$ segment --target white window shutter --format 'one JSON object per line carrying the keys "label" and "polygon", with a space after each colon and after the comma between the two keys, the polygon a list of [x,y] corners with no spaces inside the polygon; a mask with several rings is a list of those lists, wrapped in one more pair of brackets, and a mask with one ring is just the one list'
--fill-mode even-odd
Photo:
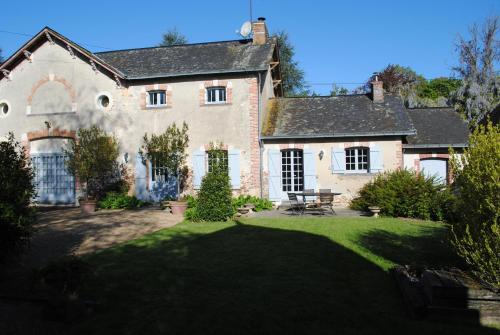
{"label": "white window shutter", "polygon": [[149,196],[147,188],[147,168],[142,159],[141,155],[137,153],[136,157],[135,168],[135,189],[136,197],[141,200],[149,200]]}
{"label": "white window shutter", "polygon": [[269,185],[269,199],[273,201],[281,201],[281,152],[278,150],[272,149],[268,151],[268,159],[269,179],[268,177]]}
{"label": "white window shutter", "polygon": [[372,147],[370,147],[370,155],[369,159],[370,165],[369,167],[370,173],[375,173],[382,172],[383,170],[383,166],[382,151],[380,147],[376,145]]}
{"label": "white window shutter", "polygon": [[206,172],[205,163],[205,151],[199,150],[197,150],[193,152],[192,160],[193,168],[193,185],[194,189],[198,189],[201,187],[201,183],[204,176]]}
{"label": "white window shutter", "polygon": [[[316,162],[314,152],[313,150],[304,150],[303,153],[304,185],[304,190],[309,189],[316,190]],[[312,198],[307,200],[315,200],[315,197],[310,197]]]}
{"label": "white window shutter", "polygon": [[332,148],[332,163],[331,170],[332,168],[332,173],[345,173],[346,161],[345,154],[345,150],[342,148]]}
{"label": "white window shutter", "polygon": [[230,178],[232,189],[239,189],[241,186],[240,162],[240,150],[232,149],[234,150],[229,150],[228,155],[229,176]]}

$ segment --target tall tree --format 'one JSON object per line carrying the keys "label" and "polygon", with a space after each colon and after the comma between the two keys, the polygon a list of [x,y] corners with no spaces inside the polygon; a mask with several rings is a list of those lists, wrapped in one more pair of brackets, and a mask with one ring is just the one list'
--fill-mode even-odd
{"label": "tall tree", "polygon": [[295,53],[294,47],[291,43],[287,32],[282,30],[274,33],[273,35],[277,40],[279,45],[280,59],[280,64],[282,79],[282,83],[285,96],[308,95],[309,91],[309,87],[305,82],[305,75],[303,70],[299,66],[298,62],[294,59]]}
{"label": "tall tree", "polygon": [[330,92],[330,96],[334,96],[345,95],[349,94],[349,90],[346,88],[342,86],[338,86],[334,84]]}
{"label": "tall tree", "polygon": [[499,20],[498,16],[487,19],[480,31],[477,25],[473,25],[469,30],[470,34],[470,39],[466,40],[463,36],[459,36],[456,46],[457,51],[459,54],[459,64],[453,69],[461,79],[461,84],[454,97],[455,103],[455,108],[464,115],[469,124],[470,128],[474,128],[477,124],[480,121],[500,103],[500,81],[499,76],[494,67],[496,62],[500,61],[500,41],[498,40]]}
{"label": "tall tree", "polygon": [[162,41],[157,45],[160,46],[166,46],[179,45],[186,44],[188,41],[185,35],[184,35],[178,31],[176,27],[169,29],[167,32],[162,35]]}
{"label": "tall tree", "polygon": [[375,78],[377,76],[379,80],[383,81],[383,86],[386,91],[393,93],[400,93],[403,91],[407,91],[413,88],[419,83],[425,80],[423,76],[417,74],[414,70],[409,67],[396,64],[390,64],[380,71],[374,74],[370,77],[365,85],[369,86],[370,84]]}

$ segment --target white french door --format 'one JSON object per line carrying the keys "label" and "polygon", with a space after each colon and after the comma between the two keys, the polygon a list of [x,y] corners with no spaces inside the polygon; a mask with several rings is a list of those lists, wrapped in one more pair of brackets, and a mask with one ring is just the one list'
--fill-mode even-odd
{"label": "white french door", "polygon": [[287,192],[302,192],[304,188],[304,175],[303,152],[302,150],[282,150],[281,153],[281,173],[282,199],[288,199]]}

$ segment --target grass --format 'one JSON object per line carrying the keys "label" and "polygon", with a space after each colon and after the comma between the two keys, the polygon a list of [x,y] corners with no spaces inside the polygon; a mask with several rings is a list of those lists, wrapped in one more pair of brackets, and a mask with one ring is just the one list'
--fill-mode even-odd
{"label": "grass", "polygon": [[83,296],[100,302],[99,309],[74,327],[75,333],[90,334],[385,334],[399,333],[414,334],[490,334],[498,331],[488,328],[415,321],[408,318],[393,279],[387,272],[393,265],[415,263],[440,266],[458,264],[446,241],[447,227],[440,224],[397,219],[333,218],[271,219],[247,219],[237,223],[185,223],[86,257],[95,269],[95,275],[88,279]]}

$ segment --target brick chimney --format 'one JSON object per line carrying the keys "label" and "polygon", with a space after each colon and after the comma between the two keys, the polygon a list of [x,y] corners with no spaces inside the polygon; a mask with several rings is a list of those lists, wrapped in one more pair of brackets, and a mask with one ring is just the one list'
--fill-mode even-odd
{"label": "brick chimney", "polygon": [[383,82],[378,80],[378,76],[375,76],[375,80],[371,82],[372,94],[372,99],[374,103],[380,103],[384,101],[384,99]]}
{"label": "brick chimney", "polygon": [[258,20],[252,23],[253,40],[253,44],[258,45],[262,45],[266,43],[269,37],[269,36],[264,17],[259,17]]}

